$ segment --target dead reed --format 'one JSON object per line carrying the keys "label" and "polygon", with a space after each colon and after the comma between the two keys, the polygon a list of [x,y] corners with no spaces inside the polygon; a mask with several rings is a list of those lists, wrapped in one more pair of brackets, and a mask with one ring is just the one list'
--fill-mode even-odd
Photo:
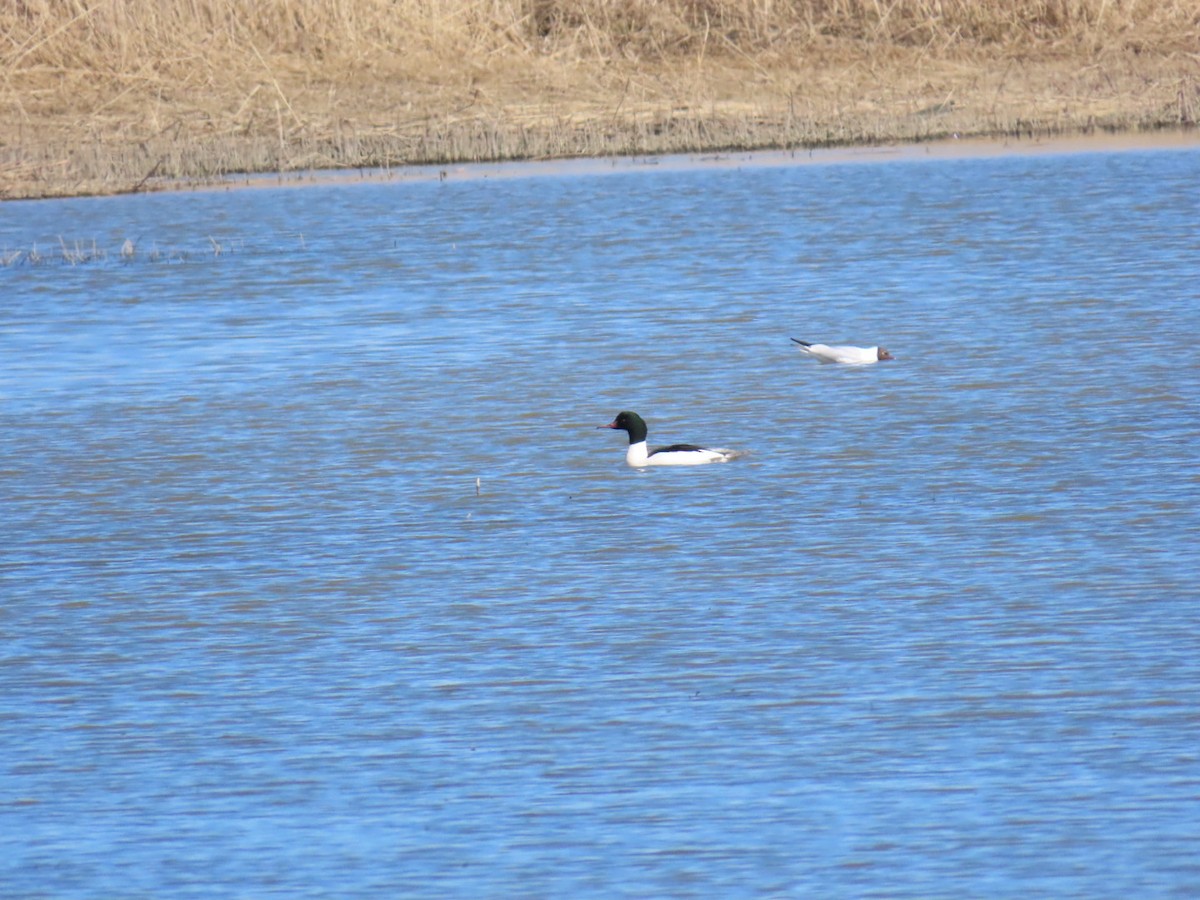
{"label": "dead reed", "polygon": [[231,173],[598,155],[728,150],[918,140],[953,134],[1046,134],[1092,129],[1125,130],[1193,125],[1200,98],[1200,7],[1189,0],[513,0],[338,0],[19,0],[0,9],[0,198],[152,189],[171,179],[210,179]]}
{"label": "dead reed", "polygon": [[56,250],[46,250],[35,241],[27,248],[0,247],[0,269],[53,266],[168,264],[210,261],[218,262],[230,256],[257,255],[285,255],[307,252],[303,236],[299,234],[295,243],[272,241],[248,246],[243,238],[220,239],[210,234],[182,246],[172,245],[162,246],[152,239],[147,247],[138,240],[126,238],[116,247],[102,246],[97,238],[70,240],[59,234]]}

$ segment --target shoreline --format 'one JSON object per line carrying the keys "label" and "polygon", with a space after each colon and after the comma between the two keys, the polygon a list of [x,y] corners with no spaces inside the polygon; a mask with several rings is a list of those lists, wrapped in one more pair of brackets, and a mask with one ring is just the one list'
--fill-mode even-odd
{"label": "shoreline", "polygon": [[903,0],[888,3],[764,4],[734,0],[609,3],[604,0],[498,0],[494,3],[348,0],[333,7],[282,0],[113,0],[79,9],[64,3],[21,4],[0,12],[0,56],[8,73],[0,93],[0,200],[119,195],[254,182],[301,183],[313,173],[392,178],[415,169],[458,174],[473,166],[589,160],[735,158],[751,154],[855,160],[861,152],[892,154],[901,146],[937,147],[955,136],[1011,151],[1094,136],[1121,144],[1200,123],[1200,24],[1189,4],[1159,0],[1127,6],[1099,0],[1047,5],[1043,0],[1015,0],[992,4]]}
{"label": "shoreline", "polygon": [[579,157],[442,164],[417,164],[357,169],[337,168],[227,175],[216,179],[173,179],[151,182],[143,193],[216,192],[233,190],[456,181],[611,174],[645,170],[674,171],[702,168],[728,169],[807,165],[872,164],[897,161],[910,162],[1015,156],[1037,156],[1200,149],[1200,127],[1183,127],[1157,130],[1065,135],[1046,137],[952,137],[933,140],[874,143],[806,149],[647,154],[604,157]]}

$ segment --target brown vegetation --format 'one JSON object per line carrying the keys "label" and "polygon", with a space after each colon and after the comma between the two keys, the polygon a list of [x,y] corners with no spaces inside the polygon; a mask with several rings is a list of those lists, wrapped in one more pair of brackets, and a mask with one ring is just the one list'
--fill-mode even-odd
{"label": "brown vegetation", "polygon": [[139,190],[169,179],[206,179],[232,173],[476,160],[705,151],[919,140],[947,135],[1050,134],[1095,129],[1128,130],[1193,125],[1200,106],[1200,6],[1189,0],[513,0],[8,0],[0,10],[0,198]]}

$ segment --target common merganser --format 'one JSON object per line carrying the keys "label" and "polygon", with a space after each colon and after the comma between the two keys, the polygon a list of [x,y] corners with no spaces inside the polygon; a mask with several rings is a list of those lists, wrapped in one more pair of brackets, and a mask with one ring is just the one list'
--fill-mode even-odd
{"label": "common merganser", "polygon": [[696,465],[717,462],[726,462],[741,456],[745,452],[718,448],[706,448],[689,444],[676,444],[648,451],[647,444],[647,427],[643,419],[635,412],[621,411],[611,424],[596,427],[625,430],[630,438],[625,462],[630,466],[638,468],[662,465]]}
{"label": "common merganser", "polygon": [[877,346],[866,348],[851,346],[831,346],[806,342],[795,338],[791,338],[799,347],[802,352],[818,360],[822,363],[837,363],[853,365],[867,364],[894,359],[891,353],[885,348]]}

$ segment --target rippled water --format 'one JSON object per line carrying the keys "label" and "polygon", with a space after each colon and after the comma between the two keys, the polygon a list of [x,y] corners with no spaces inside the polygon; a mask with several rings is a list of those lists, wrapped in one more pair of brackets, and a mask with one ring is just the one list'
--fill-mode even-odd
{"label": "rippled water", "polygon": [[[493,176],[0,205],[0,359],[0,594],[0,885],[17,897],[362,896],[1196,896],[1200,891],[1200,464],[1200,191],[1200,150],[859,164],[623,167],[564,175],[532,167]],[[646,417],[653,442],[691,441],[752,451],[729,465],[638,472],[624,466],[624,433],[595,430],[624,408]],[[819,365],[795,352],[788,337],[889,346],[897,361],[859,369]]]}

